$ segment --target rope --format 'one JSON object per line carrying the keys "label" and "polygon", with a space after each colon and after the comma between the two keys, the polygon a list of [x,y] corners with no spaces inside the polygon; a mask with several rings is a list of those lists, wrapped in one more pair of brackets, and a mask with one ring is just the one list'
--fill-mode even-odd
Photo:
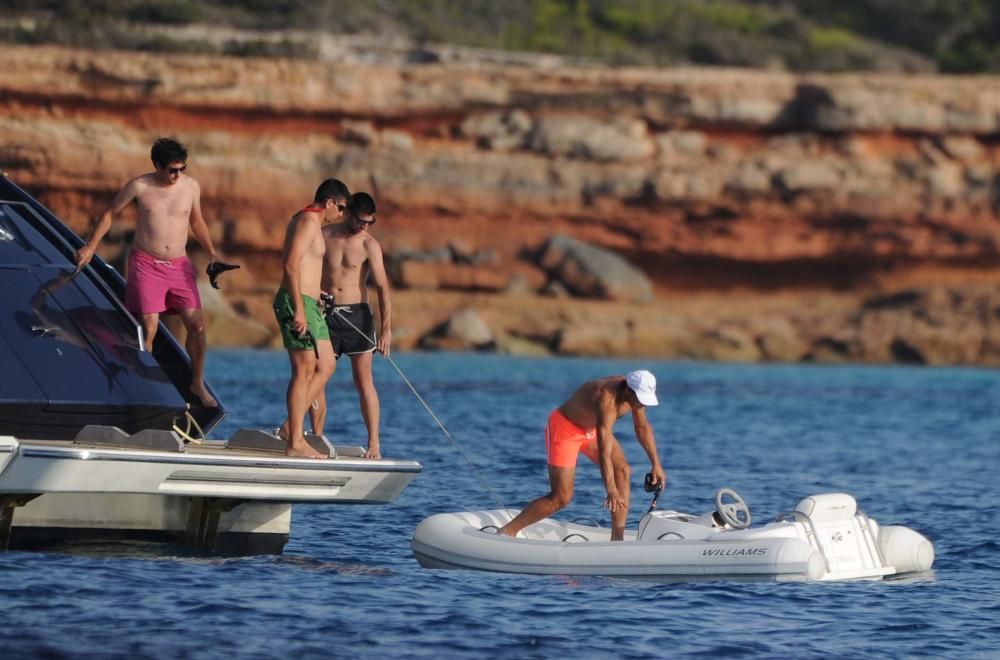
{"label": "rope", "polygon": [[[382,355],[396,370],[402,379],[451,443],[469,465],[482,486],[486,489],[504,512],[510,517],[501,499],[483,477],[476,466],[442,423],[430,407],[424,400],[397,364],[387,355]],[[333,312],[360,334],[377,349],[377,343],[335,308]]]}
{"label": "rope", "polygon": [[[185,431],[178,426],[176,417],[171,428],[182,437],[187,442],[194,444],[204,444],[205,436],[204,432],[191,413],[189,407],[184,413],[187,422]],[[197,437],[191,435],[192,425],[199,432]]]}

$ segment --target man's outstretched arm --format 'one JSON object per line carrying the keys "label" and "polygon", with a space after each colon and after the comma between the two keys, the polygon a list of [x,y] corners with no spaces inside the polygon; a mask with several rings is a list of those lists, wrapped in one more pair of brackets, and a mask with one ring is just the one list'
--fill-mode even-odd
{"label": "man's outstretched arm", "polygon": [[659,484],[665,488],[666,484],[666,476],[659,459],[654,435],[652,427],[649,422],[644,408],[638,408],[633,411],[633,421],[636,438],[649,458],[654,482]]}
{"label": "man's outstretched arm", "polygon": [[78,271],[89,264],[99,244],[110,228],[114,217],[128,204],[135,199],[138,192],[138,183],[134,179],[126,184],[117,194],[110,204],[100,215],[92,234],[83,247],[78,250],[74,256]]}
{"label": "man's outstretched arm", "polygon": [[597,424],[596,428],[600,470],[607,494],[605,505],[611,512],[627,508],[627,501],[618,487],[616,480],[612,458],[612,454],[617,441],[613,434],[613,425],[617,418],[614,397],[606,392],[602,391],[598,396]]}

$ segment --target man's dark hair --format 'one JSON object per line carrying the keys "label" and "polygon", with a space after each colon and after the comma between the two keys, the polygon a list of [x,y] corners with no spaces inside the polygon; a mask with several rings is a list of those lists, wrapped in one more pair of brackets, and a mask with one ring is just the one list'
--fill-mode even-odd
{"label": "man's dark hair", "polygon": [[159,168],[163,168],[174,162],[186,162],[188,158],[188,151],[181,143],[171,138],[159,138],[153,143],[151,151],[151,158],[154,164]]}
{"label": "man's dark hair", "polygon": [[376,211],[375,203],[372,197],[368,194],[364,192],[357,192],[350,199],[349,208],[352,214],[356,216],[366,215],[367,216],[374,215]]}
{"label": "man's dark hair", "polygon": [[316,191],[314,198],[314,203],[322,203],[329,199],[336,201],[341,200],[351,200],[351,194],[346,184],[336,179],[327,179],[320,184]]}

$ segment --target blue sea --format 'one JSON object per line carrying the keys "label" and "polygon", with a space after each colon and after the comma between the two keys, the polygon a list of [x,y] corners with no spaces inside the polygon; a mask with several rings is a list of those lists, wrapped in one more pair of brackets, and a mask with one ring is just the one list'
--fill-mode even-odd
{"label": "blue sea", "polygon": [[[43,553],[11,552],[4,556],[0,590],[5,616],[0,642],[6,658],[496,657],[501,658],[796,657],[1000,657],[1000,370],[849,366],[724,365],[703,363],[552,358],[538,359],[470,354],[399,354],[392,357],[462,449],[455,448],[387,360],[376,358],[376,379],[382,400],[383,454],[419,460],[425,469],[393,505],[295,506],[291,539],[283,556],[205,557],[154,544],[110,544]],[[809,494],[846,490],[878,522],[911,526],[932,540],[937,556],[932,574],[909,580],[848,583],[713,582],[661,584],[596,577],[529,576],[421,569],[409,550],[413,528],[430,513],[496,507],[491,490],[508,506],[520,506],[548,490],[542,433],[547,414],[584,380],[645,367],[657,374],[662,405],[649,411],[669,483],[659,506],[698,514],[712,509],[714,490],[725,485],[742,493],[758,522],[769,520]],[[212,435],[223,439],[240,427],[272,428],[281,420],[288,367],[284,353],[243,350],[210,353],[208,375],[230,413]],[[363,444],[364,430],[347,363],[342,362],[328,389],[331,411],[327,432],[336,444]],[[562,516],[607,519],[598,469],[582,458],[573,505]],[[650,503],[640,484],[649,465],[626,418],[615,428],[634,469],[631,525]]]}

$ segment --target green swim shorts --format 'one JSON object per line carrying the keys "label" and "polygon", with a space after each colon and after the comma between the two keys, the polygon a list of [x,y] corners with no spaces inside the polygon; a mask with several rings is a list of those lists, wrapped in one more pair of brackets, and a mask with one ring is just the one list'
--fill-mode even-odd
{"label": "green swim shorts", "polygon": [[301,336],[297,335],[292,326],[292,321],[294,317],[294,303],[290,294],[280,287],[274,298],[273,309],[280,328],[284,347],[293,350],[315,350],[315,341],[325,340],[329,342],[330,337],[327,325],[316,300],[310,296],[302,295],[309,334]]}

